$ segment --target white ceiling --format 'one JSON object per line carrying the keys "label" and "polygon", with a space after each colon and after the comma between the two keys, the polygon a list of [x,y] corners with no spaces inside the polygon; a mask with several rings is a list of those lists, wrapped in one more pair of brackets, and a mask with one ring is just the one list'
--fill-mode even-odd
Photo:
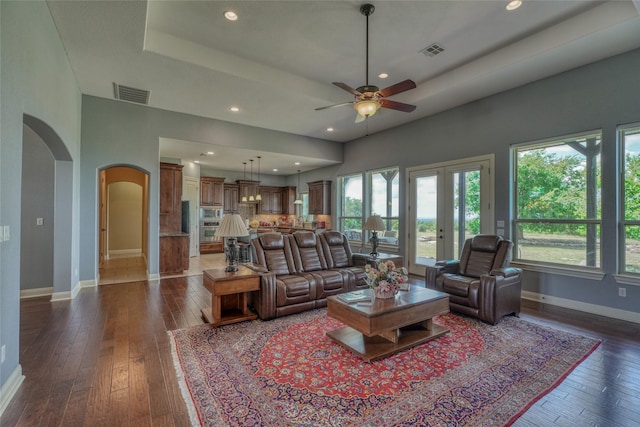
{"label": "white ceiling", "polygon": [[[355,87],[365,84],[365,18],[358,10],[365,1],[73,1],[51,0],[47,2],[83,94],[113,99],[113,83],[151,91],[149,106],[332,141],[345,142],[425,117],[456,106],[604,58],[640,47],[640,1],[610,1],[524,0],[521,8],[511,12],[505,10],[507,0],[439,1],[374,1],[375,13],[370,17],[369,82],[382,88],[409,78],[417,83],[417,88],[390,98],[418,106],[412,113],[383,109],[363,123],[354,123],[356,114],[350,105],[319,111],[315,108],[354,100],[352,95],[330,84],[336,81]],[[202,144],[163,139],[160,155],[190,160],[204,152]],[[262,153],[233,151],[223,157],[207,156],[202,163],[218,169],[241,170],[243,162]],[[281,162],[282,174],[292,174],[291,157],[263,153],[263,171]],[[420,50],[435,42],[446,50],[433,58],[423,55]],[[328,165],[320,159],[302,159],[307,169]],[[226,21],[222,14],[230,8],[239,14],[237,22]],[[391,75],[385,81],[376,76],[383,71]],[[239,106],[239,113],[229,112],[229,106]]]}

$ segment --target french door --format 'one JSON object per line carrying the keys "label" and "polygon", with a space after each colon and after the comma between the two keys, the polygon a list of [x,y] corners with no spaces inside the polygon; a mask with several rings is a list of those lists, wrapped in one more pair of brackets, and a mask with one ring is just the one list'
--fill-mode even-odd
{"label": "french door", "polygon": [[493,155],[408,169],[409,208],[407,212],[408,235],[408,266],[411,274],[424,275],[425,266],[434,264],[437,259],[458,259],[465,240],[474,235],[484,233],[493,233]]}

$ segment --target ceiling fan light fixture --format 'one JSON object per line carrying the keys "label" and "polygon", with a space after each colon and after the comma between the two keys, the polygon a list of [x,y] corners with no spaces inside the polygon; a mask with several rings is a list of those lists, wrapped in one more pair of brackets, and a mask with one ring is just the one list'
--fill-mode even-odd
{"label": "ceiling fan light fixture", "polygon": [[369,100],[362,100],[355,103],[354,107],[360,116],[365,117],[370,117],[374,115],[378,110],[381,104],[377,101]]}
{"label": "ceiling fan light fixture", "polygon": [[235,21],[239,18],[238,17],[237,13],[231,10],[228,10],[224,12],[224,16],[227,20],[231,21]]}

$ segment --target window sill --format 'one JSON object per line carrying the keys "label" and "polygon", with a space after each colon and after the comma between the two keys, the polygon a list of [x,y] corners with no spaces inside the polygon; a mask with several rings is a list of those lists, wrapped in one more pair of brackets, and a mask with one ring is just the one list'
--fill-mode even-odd
{"label": "window sill", "polygon": [[[568,276],[593,280],[602,280],[606,276],[604,272],[597,270],[589,270],[577,267],[564,267],[536,264],[524,263],[512,261],[509,266],[520,268],[526,271],[530,271],[553,274]],[[640,285],[640,280],[638,282]]]}
{"label": "window sill", "polygon": [[614,280],[615,278],[616,283],[621,284],[636,286],[640,286],[640,276],[633,275],[629,275],[619,274],[618,275],[614,275]]}

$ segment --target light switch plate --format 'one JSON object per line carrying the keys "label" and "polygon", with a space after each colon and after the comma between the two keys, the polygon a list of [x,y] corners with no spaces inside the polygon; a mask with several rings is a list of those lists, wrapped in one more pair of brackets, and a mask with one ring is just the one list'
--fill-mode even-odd
{"label": "light switch plate", "polygon": [[10,226],[5,226],[3,227],[4,241],[9,241],[10,239]]}
{"label": "light switch plate", "polygon": [[36,221],[36,225],[41,226],[43,225],[43,218],[37,218]]}

